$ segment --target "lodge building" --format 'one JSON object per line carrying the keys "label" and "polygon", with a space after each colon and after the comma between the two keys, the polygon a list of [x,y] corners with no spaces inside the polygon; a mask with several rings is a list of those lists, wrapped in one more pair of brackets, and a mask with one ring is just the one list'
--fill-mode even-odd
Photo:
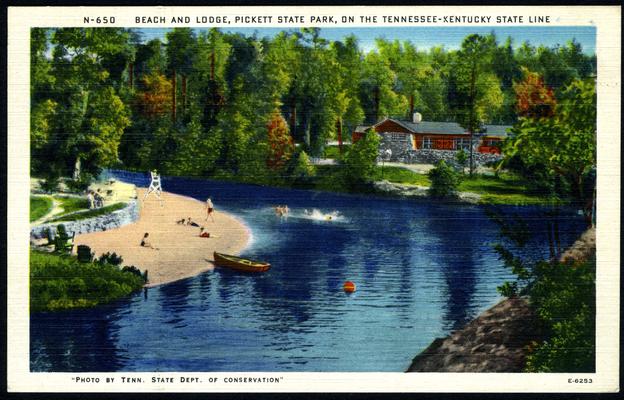
{"label": "lodge building", "polygon": [[[356,142],[368,129],[372,128],[382,137],[381,149],[390,148],[394,154],[410,151],[427,150],[446,150],[457,151],[461,149],[469,151],[470,145],[470,134],[456,122],[443,122],[423,121],[419,113],[415,113],[412,121],[386,118],[372,126],[357,126],[352,135],[352,141]],[[502,140],[507,136],[507,130],[512,126],[500,125],[485,125],[482,131],[474,134],[475,150],[480,153],[500,155],[501,151]]]}

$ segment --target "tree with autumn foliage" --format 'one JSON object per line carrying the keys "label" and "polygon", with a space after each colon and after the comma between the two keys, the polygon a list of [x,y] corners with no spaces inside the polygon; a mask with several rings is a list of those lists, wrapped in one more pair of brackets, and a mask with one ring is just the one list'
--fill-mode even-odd
{"label": "tree with autumn foliage", "polygon": [[157,118],[169,112],[171,108],[172,98],[172,83],[165,76],[157,72],[153,72],[142,77],[142,83],[146,90],[137,93],[136,103],[139,110],[143,115],[151,119]]}
{"label": "tree with autumn foliage", "polygon": [[512,129],[510,137],[504,142],[503,150],[507,163],[520,162],[519,172],[533,179],[538,178],[545,181],[545,186],[550,188],[551,195],[575,199],[583,209],[588,222],[592,220],[593,194],[595,183],[596,153],[596,84],[594,79],[575,80],[564,88],[556,100],[551,90],[546,87],[540,77],[532,73],[526,73],[523,81],[515,85],[518,102],[518,109],[522,114]]}
{"label": "tree with autumn foliage", "polygon": [[269,152],[267,160],[267,164],[270,168],[277,169],[282,168],[292,156],[294,149],[294,144],[289,132],[288,126],[285,120],[277,108],[272,114],[267,127],[268,129],[268,136]]}
{"label": "tree with autumn foliage", "polygon": [[513,86],[517,101],[516,108],[519,116],[523,117],[535,119],[553,117],[556,105],[556,101],[553,89],[545,85],[544,80],[540,75],[525,68],[523,68],[524,79]]}

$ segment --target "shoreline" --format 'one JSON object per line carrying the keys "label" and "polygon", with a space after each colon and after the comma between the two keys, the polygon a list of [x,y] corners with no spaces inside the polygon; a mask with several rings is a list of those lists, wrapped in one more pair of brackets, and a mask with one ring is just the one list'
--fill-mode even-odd
{"label": "shoreline", "polygon": [[[514,297],[504,299],[478,315],[462,327],[443,338],[435,338],[429,346],[416,355],[405,372],[497,372],[518,373],[523,372],[529,349],[542,340],[544,333],[539,324],[539,318],[531,307],[528,297]],[[590,227],[560,256],[559,262],[583,261],[596,256],[596,232],[595,227]]]}
{"label": "shoreline", "polygon": [[[140,204],[139,218],[134,222],[115,229],[77,235],[75,239],[75,249],[79,245],[88,245],[97,258],[107,252],[114,252],[123,257],[123,265],[133,265],[143,271],[148,271],[148,281],[144,287],[153,287],[193,277],[215,268],[213,252],[217,251],[232,254],[238,254],[250,245],[253,236],[249,227],[239,218],[217,208],[213,214],[215,221],[205,221],[205,210],[203,202],[193,198],[162,191],[162,206],[157,198],[151,194],[144,202],[145,188],[137,188],[137,197]],[[194,222],[204,227],[211,234],[210,238],[199,238],[199,228],[187,225],[180,225],[175,222],[181,219],[191,217]],[[157,249],[140,246],[141,241],[145,232],[149,233],[149,241]]]}

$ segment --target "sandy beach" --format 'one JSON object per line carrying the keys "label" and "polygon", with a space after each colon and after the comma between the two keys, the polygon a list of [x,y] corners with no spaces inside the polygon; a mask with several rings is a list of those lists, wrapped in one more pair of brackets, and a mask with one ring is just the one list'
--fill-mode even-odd
{"label": "sandy beach", "polygon": [[[76,245],[83,244],[89,245],[97,257],[106,252],[115,252],[123,257],[123,265],[134,265],[142,271],[148,270],[149,286],[154,286],[194,276],[214,268],[213,252],[217,251],[236,255],[247,245],[250,235],[248,228],[239,220],[219,210],[219,203],[215,204],[214,222],[209,218],[207,222],[204,203],[191,198],[163,192],[162,196],[163,202],[162,208],[156,196],[150,195],[141,205],[140,217],[136,222],[114,230],[78,235],[75,240]],[[175,224],[178,220],[189,217],[210,232],[211,238],[200,238],[198,227]],[[149,233],[150,243],[159,250],[139,246],[145,232]],[[146,189],[138,189],[137,194],[140,201],[143,197]]]}

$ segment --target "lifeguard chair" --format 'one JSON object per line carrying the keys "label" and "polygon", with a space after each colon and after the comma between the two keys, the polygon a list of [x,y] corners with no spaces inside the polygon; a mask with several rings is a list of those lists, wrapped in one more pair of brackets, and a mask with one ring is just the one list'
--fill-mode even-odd
{"label": "lifeguard chair", "polygon": [[149,187],[143,199],[144,202],[148,196],[152,193],[159,199],[161,207],[163,206],[161,194],[162,194],[161,179],[159,174],[155,171],[150,171],[151,178],[151,182]]}

